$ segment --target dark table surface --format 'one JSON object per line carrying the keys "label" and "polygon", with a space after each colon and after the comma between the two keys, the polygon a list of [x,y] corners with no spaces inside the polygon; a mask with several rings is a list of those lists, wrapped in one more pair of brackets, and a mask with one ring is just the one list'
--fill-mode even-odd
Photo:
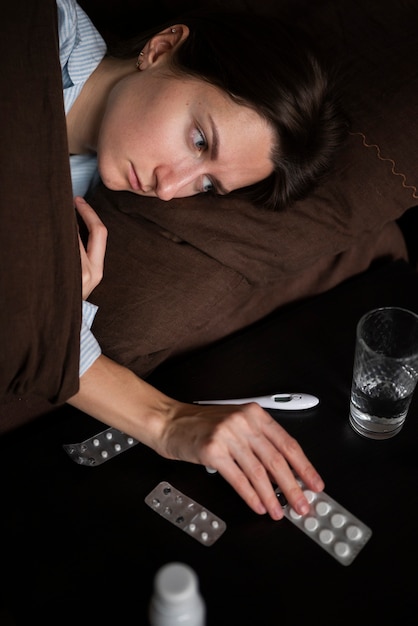
{"label": "dark table surface", "polygon": [[[414,396],[406,424],[399,435],[386,441],[367,440],[353,432],[347,421],[356,323],[364,312],[377,306],[398,305],[418,312],[418,275],[403,263],[387,263],[345,283],[330,292],[285,308],[249,329],[183,361],[168,363],[153,374],[150,381],[177,398],[188,400],[250,396],[283,391],[304,391],[320,397],[320,405],[311,411],[288,414],[274,411],[274,417],[296,436],[326,481],[326,492],[373,529],[373,536],[351,565],[344,567],[286,519],[279,522],[254,514],[218,474],[208,474],[204,467],[164,460],[141,444],[97,467],[78,466],[64,452],[61,444],[81,441],[107,427],[67,406],[0,438],[1,496],[0,528],[2,532],[0,602],[0,626],[82,624],[147,625],[147,609],[157,568],[170,561],[182,561],[195,568],[207,607],[207,626],[263,626],[315,624],[334,626],[341,624],[416,624],[418,535],[417,531],[418,501],[418,397]],[[227,523],[227,530],[213,546],[204,546],[148,508],[143,499],[163,479],[222,518]]]}

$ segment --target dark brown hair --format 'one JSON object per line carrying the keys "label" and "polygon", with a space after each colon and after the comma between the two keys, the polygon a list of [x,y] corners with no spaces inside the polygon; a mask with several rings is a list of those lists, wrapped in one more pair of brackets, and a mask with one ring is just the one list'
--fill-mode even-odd
{"label": "dark brown hair", "polygon": [[263,117],[275,131],[277,142],[272,155],[274,171],[268,178],[249,187],[232,192],[268,208],[280,209],[305,196],[328,170],[336,150],[342,142],[348,123],[341,111],[333,80],[302,34],[278,19],[250,13],[229,13],[200,11],[188,13],[155,28],[111,51],[118,56],[137,56],[149,38],[170,25],[184,23],[189,27],[190,33],[171,57],[172,71],[204,79],[225,91],[235,102],[250,107]]}

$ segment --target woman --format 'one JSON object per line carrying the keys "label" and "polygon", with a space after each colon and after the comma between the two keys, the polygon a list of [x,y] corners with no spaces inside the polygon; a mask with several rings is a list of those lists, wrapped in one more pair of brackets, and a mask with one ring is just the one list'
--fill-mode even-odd
{"label": "woman", "polygon": [[[333,98],[329,79],[314,56],[281,24],[255,16],[189,16],[125,44],[124,49],[107,56],[103,41],[75,0],[58,0],[61,56],[74,193],[84,195],[97,170],[106,187],[167,200],[207,192],[220,194],[240,193],[270,209],[284,206],[305,194],[325,171],[343,135],[344,124]],[[279,484],[290,504],[303,515],[309,508],[292,470],[312,489],[319,492],[325,484],[296,441],[256,403],[238,407],[189,405],[169,398],[102,354],[89,329],[95,312],[85,300],[80,371],[80,390],[69,403],[105,423],[130,434],[166,458],[204,464],[218,470],[254,511],[281,520],[283,513],[271,483]],[[86,251],[80,241],[83,270],[83,296],[84,300],[101,279],[107,232],[89,205],[78,196],[75,203],[90,232]]]}

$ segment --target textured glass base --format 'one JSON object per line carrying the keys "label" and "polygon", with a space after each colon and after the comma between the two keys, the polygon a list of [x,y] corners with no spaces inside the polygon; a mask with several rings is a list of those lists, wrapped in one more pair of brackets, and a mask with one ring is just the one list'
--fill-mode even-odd
{"label": "textured glass base", "polygon": [[[398,434],[403,427],[403,423],[399,424],[392,430],[384,430],[383,428],[380,430],[371,430],[365,427],[357,421],[354,416],[350,413],[349,421],[354,431],[366,438],[378,440],[382,440],[386,439],[391,438]],[[365,422],[373,426],[377,425],[371,422]]]}

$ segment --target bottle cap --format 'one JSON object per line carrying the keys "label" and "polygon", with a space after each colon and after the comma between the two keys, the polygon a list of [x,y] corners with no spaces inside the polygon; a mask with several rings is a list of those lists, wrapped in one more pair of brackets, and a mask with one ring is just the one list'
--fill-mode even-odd
{"label": "bottle cap", "polygon": [[168,604],[174,604],[183,603],[188,601],[195,596],[198,591],[198,586],[196,573],[188,565],[178,562],[173,562],[164,566],[157,572],[154,584],[154,588],[158,595],[160,600]]}
{"label": "bottle cap", "polygon": [[181,562],[172,562],[165,565],[158,570],[154,580],[154,592],[150,607],[150,615],[153,626],[163,626],[177,624],[181,624],[185,626],[203,626],[205,617],[205,608],[203,600],[199,592],[197,575],[191,567]]}

